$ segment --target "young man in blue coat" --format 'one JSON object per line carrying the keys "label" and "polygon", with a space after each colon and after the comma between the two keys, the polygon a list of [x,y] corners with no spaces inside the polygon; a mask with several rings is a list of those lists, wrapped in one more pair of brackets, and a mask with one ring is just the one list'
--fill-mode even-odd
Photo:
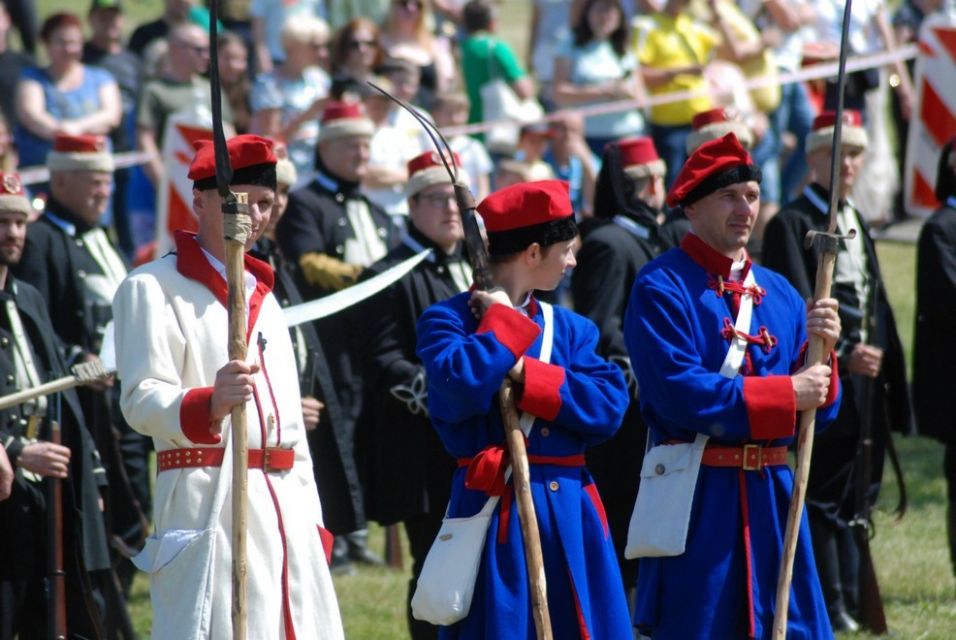
{"label": "young man in blue coat", "polygon": [[[647,265],[635,281],[626,315],[624,333],[641,394],[641,406],[653,447],[665,447],[707,436],[692,498],[684,552],[677,555],[641,558],[634,624],[657,639],[770,638],[775,608],[775,593],[793,479],[786,457],[801,410],[817,409],[817,427],[827,425],[837,414],[839,390],[835,356],[828,365],[803,366],[808,332],[821,337],[829,353],[841,332],[836,300],[824,299],[809,307],[782,276],[752,264],[745,249],[759,211],[760,171],[732,133],[702,145],[686,162],[668,196],[669,206],[682,206],[693,227],[680,244]],[[804,516],[796,555],[787,638],[832,638]],[[642,472],[642,492],[650,475],[666,476],[678,467],[659,464]],[[749,324],[737,322],[738,313],[752,313]],[[657,521],[632,523],[637,527],[662,527]],[[732,345],[739,350],[737,362],[727,354]]]}
{"label": "young man in blue coat", "polygon": [[[584,450],[614,435],[628,405],[628,393],[620,368],[595,355],[599,333],[593,322],[562,308],[548,308],[533,297],[533,290],[553,290],[574,262],[573,246],[577,233],[567,183],[552,180],[511,186],[488,196],[478,207],[487,231],[494,290],[460,294],[425,311],[418,325],[418,352],[427,373],[429,414],[447,450],[458,459],[447,516],[467,517],[478,513],[491,494],[502,496],[491,520],[469,614],[462,622],[441,629],[442,639],[535,638],[525,556],[512,487],[505,480],[504,430],[496,393],[507,376],[517,385],[518,410],[535,416],[527,441],[532,493],[540,532],[554,639],[629,638],[632,632],[621,579],[601,500],[584,463]],[[547,336],[546,321],[553,332],[550,358],[539,359]]]}

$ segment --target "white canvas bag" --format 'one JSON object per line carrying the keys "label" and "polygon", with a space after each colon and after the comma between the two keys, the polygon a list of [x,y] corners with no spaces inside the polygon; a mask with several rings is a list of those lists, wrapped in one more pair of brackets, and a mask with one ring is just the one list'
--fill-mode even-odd
{"label": "white canvas bag", "polygon": [[520,126],[541,119],[544,113],[540,103],[534,98],[520,99],[508,82],[500,73],[494,54],[498,41],[494,38],[488,38],[488,57],[489,81],[482,85],[479,90],[482,103],[483,118],[487,122],[509,120],[516,124],[501,124],[493,127],[485,133],[485,145],[490,152],[511,153],[516,149],[520,133]]}
{"label": "white canvas bag", "polygon": [[[625,551],[625,558],[677,556],[685,552],[691,510],[702,457],[709,437],[699,433],[692,443],[664,444],[650,448],[646,453],[641,470],[640,486],[630,521]],[[732,379],[737,375],[746,351],[747,341],[735,335],[719,373]],[[747,292],[742,297],[735,325],[737,333],[749,332],[753,305],[753,296]],[[745,287],[755,286],[752,269],[744,280]]]}
{"label": "white canvas bag", "polygon": [[[413,618],[437,625],[450,625],[466,617],[470,608],[490,521],[500,496],[491,496],[479,513],[471,517],[455,518],[445,517],[439,532],[426,557],[411,603]],[[553,343],[553,310],[550,304],[539,302],[542,309],[544,328],[541,351],[538,358],[543,362],[549,362]],[[535,417],[523,412],[520,418],[521,426],[526,435],[530,433]],[[510,465],[505,473],[506,482],[510,476],[511,470]]]}

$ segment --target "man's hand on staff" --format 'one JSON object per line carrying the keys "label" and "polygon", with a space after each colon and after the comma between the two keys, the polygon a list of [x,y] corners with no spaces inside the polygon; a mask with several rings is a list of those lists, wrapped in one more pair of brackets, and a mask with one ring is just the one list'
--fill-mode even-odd
{"label": "man's hand on staff", "polygon": [[71,451],[65,446],[48,442],[35,442],[24,446],[17,460],[18,466],[43,477],[66,478],[68,473],[68,468]]}
{"label": "man's hand on staff", "polygon": [[210,430],[213,435],[219,435],[221,431],[221,420],[229,414],[234,406],[250,401],[253,397],[254,381],[254,376],[261,369],[257,363],[252,364],[239,360],[232,360],[225,365],[217,372],[210,403],[210,413],[212,421]]}
{"label": "man's hand on staff", "polygon": [[509,308],[514,308],[512,303],[506,292],[500,288],[496,288],[489,291],[474,290],[468,304],[475,317],[480,320],[486,311],[494,304],[501,304]]}
{"label": "man's hand on staff", "polygon": [[[830,366],[825,364],[817,364],[805,367],[792,377],[797,410],[815,409],[825,402],[828,394],[832,370]],[[823,354],[829,354],[838,340],[842,328],[838,313],[838,301],[832,298],[827,298],[808,303],[807,318],[807,333],[823,340]]]}
{"label": "man's hand on staff", "polygon": [[842,327],[838,313],[839,303],[835,298],[826,298],[814,302],[808,300],[807,323],[807,336],[814,335],[823,340],[823,353],[828,354],[834,347],[839,338]]}
{"label": "man's hand on staff", "polygon": [[[97,392],[103,392],[114,386],[115,380],[115,375],[112,374],[104,378],[96,379],[86,383],[86,387]],[[86,363],[93,362],[101,363],[99,357],[96,355],[87,353],[82,356],[82,362]]]}

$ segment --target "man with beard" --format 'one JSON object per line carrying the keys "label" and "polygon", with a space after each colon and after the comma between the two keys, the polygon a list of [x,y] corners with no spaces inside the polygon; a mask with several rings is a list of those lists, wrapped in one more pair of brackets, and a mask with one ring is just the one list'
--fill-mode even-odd
{"label": "man with beard", "polygon": [[[0,638],[46,638],[49,610],[45,583],[52,570],[47,561],[47,551],[54,535],[60,535],[63,547],[67,606],[67,625],[72,635],[99,638],[103,633],[101,613],[92,602],[96,584],[112,578],[101,509],[100,490],[105,490],[106,475],[85,424],[76,393],[70,389],[59,396],[42,396],[0,412],[0,442],[7,451],[16,475],[10,499],[0,506]],[[17,174],[0,175],[0,326],[0,396],[34,387],[67,373],[43,298],[32,286],[14,278],[9,269],[20,261],[27,233],[27,219],[32,211]],[[50,531],[47,519],[51,506],[45,502],[44,478],[63,482],[62,531]],[[49,443],[51,419],[60,423],[62,444]]]}
{"label": "man with beard", "polygon": [[576,311],[594,321],[601,330],[597,353],[622,367],[632,399],[620,429],[610,440],[590,449],[587,454],[588,465],[603,499],[626,590],[630,590],[636,582],[637,561],[623,559],[628,526],[638,488],[640,465],[646,443],[646,428],[640,415],[638,391],[624,341],[623,320],[629,293],[639,270],[661,252],[658,234],[658,215],[664,203],[665,190],[663,180],[666,170],[650,137],[625,139],[605,148],[597,184],[593,219],[587,223],[571,282]]}
{"label": "man with beard", "polygon": [[[109,205],[114,165],[103,138],[98,136],[70,136],[61,134],[56,137],[47,161],[50,172],[51,196],[41,217],[29,227],[22,259],[14,271],[17,277],[35,286],[46,301],[55,332],[67,350],[67,363],[97,360],[107,325],[112,318],[111,304],[117,288],[127,273],[125,261],[108,236],[101,221]],[[141,546],[147,534],[151,497],[147,459],[150,448],[148,440],[130,429],[123,420],[118,408],[118,390],[111,379],[79,390],[85,418],[108,471],[110,491],[106,501],[107,526],[112,545],[120,556],[128,556]],[[124,557],[118,568],[127,590],[132,582],[133,567]]]}
{"label": "man with beard", "polygon": [[[316,175],[306,186],[291,193],[288,210],[277,225],[276,238],[284,257],[298,267],[297,279],[301,293],[310,300],[344,288],[354,283],[363,270],[382,257],[397,244],[400,235],[387,214],[360,191],[368,168],[370,140],[375,128],[358,104],[336,102],[328,105],[323,115],[316,153]],[[360,483],[354,455],[354,430],[362,405],[362,378],[358,371],[352,326],[348,314],[337,314],[316,322],[316,329],[326,349],[344,419],[331,430],[320,430],[318,452],[319,486],[329,529],[337,536],[333,567],[347,571],[349,561],[378,564],[383,562],[367,548],[367,528]]]}
{"label": "man with beard", "polygon": [[[446,452],[429,421],[424,368],[414,350],[417,339],[416,322],[427,307],[467,290],[472,280],[471,268],[462,253],[463,228],[455,198],[454,188],[437,152],[425,152],[408,162],[409,181],[405,189],[410,213],[407,233],[401,244],[362,275],[374,276],[428,248],[431,253],[408,274],[360,308],[355,315],[365,342],[364,350],[366,411],[360,427],[359,440],[365,478],[367,517],[385,525],[403,522],[408,537],[413,564],[408,597],[413,593],[427,553],[439,530],[449,497],[455,460]],[[409,627],[413,640],[437,638],[437,628],[412,618],[409,607]],[[459,167],[459,180],[466,184],[468,178]],[[455,153],[453,163],[460,167],[460,160]]]}
{"label": "man with beard", "polygon": [[[807,505],[817,564],[831,622],[835,631],[858,630],[860,550],[849,524],[868,513],[858,498],[859,490],[872,507],[879,492],[884,456],[891,429],[906,433],[911,430],[911,410],[902,348],[880,273],[875,247],[863,218],[848,196],[862,171],[867,138],[859,112],[845,111],[839,159],[831,157],[835,115],[831,110],[816,117],[806,143],[808,163],[815,178],[800,197],[783,208],[768,224],[764,240],[764,265],[785,275],[805,299],[812,295],[818,261],[816,253],[803,246],[808,230],[824,231],[828,226],[830,196],[828,189],[834,165],[839,168],[837,228],[843,236],[856,229],[856,237],[844,240],[837,255],[833,279],[833,296],[840,301],[840,312],[844,333],[836,347],[844,392],[843,409],[832,427],[816,443],[807,490]],[[860,436],[865,422],[873,442],[868,485],[861,487],[864,460]]]}

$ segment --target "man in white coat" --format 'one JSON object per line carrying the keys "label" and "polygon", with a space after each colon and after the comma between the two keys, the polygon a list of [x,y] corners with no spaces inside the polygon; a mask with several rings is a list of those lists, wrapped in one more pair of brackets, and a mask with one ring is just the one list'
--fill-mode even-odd
{"label": "man in white coat", "polygon": [[[249,349],[246,359],[229,361],[227,350],[227,317],[221,201],[216,190],[213,143],[200,141],[188,175],[194,181],[193,208],[199,219],[199,232],[176,234],[176,251],[129,274],[114,299],[117,370],[123,383],[122,410],[133,428],[154,438],[158,472],[155,488],[155,532],[136,561],[150,575],[154,638],[231,638],[231,541],[232,433],[229,414],[233,406],[245,402],[248,425],[248,638],[331,639],[343,638],[340,615],[323,548],[330,548],[331,538],[326,535],[303,423],[295,362],[289,335],[279,304],[272,294],[273,272],[267,264],[246,255],[245,268]],[[248,193],[252,228],[246,251],[264,231],[275,199],[276,161],[270,140],[243,134],[228,141],[235,191]]]}

